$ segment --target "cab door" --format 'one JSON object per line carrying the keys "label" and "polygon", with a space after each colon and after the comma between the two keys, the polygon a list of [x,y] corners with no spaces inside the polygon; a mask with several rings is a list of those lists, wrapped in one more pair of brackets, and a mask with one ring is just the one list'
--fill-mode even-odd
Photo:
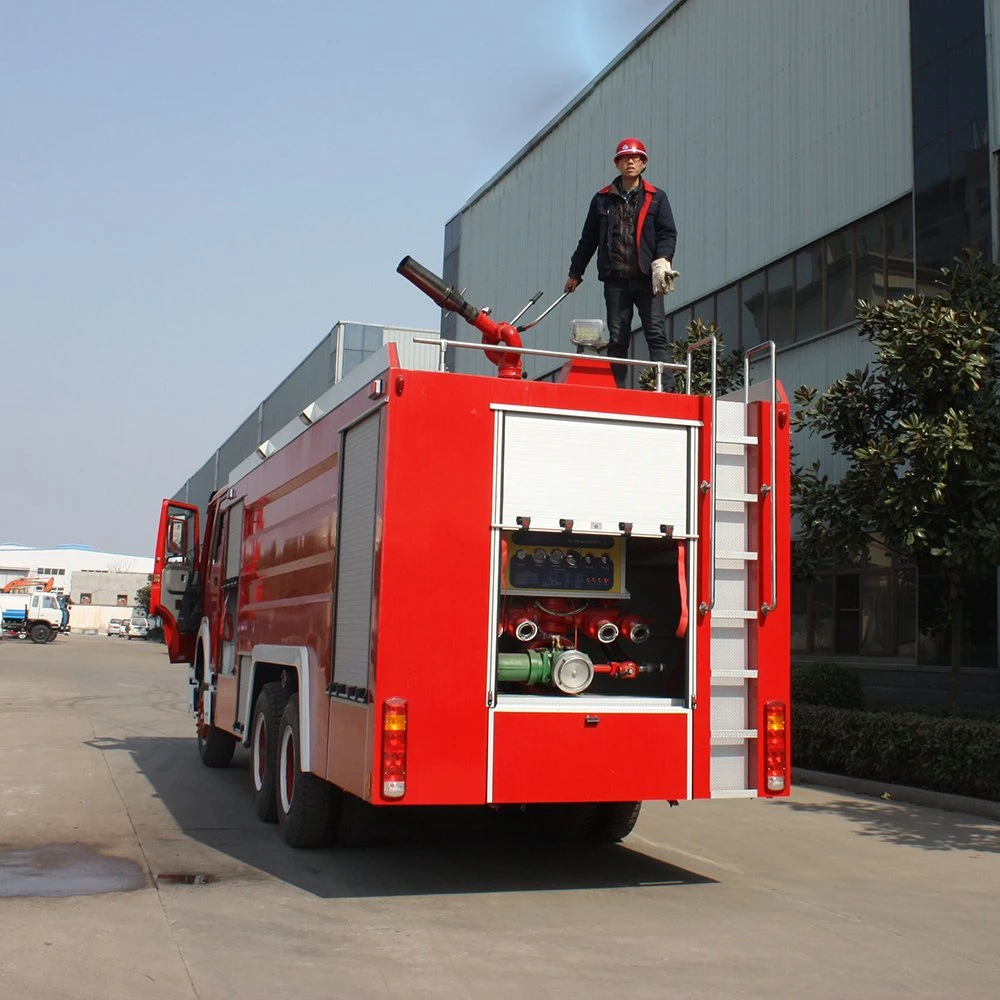
{"label": "cab door", "polygon": [[242,550],[244,502],[241,498],[219,512],[216,547],[213,553],[209,572],[211,597],[209,613],[213,669],[216,683],[215,706],[216,725],[237,728],[244,721],[240,719],[241,693],[244,697],[248,670],[242,670],[243,677],[237,677],[236,634],[239,606],[239,585]]}
{"label": "cab door", "polygon": [[150,594],[150,612],[160,618],[171,662],[193,662],[197,634],[201,616],[200,582],[198,578],[199,536],[199,513],[197,507],[174,500],[164,500],[162,504],[154,558],[154,571]]}

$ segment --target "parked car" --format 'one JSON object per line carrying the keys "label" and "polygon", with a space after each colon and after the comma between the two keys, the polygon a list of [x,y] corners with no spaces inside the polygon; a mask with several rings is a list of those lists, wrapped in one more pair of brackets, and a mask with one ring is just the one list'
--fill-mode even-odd
{"label": "parked car", "polygon": [[125,631],[125,623],[123,619],[113,618],[109,620],[107,628],[107,635],[110,637],[121,637]]}
{"label": "parked car", "polygon": [[148,621],[145,617],[139,616],[133,616],[128,623],[128,632],[127,637],[130,641],[133,637],[146,639],[148,635]]}

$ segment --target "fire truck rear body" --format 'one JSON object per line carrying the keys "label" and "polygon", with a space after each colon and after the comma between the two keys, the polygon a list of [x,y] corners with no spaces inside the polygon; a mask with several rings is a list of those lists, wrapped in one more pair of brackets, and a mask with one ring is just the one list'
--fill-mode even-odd
{"label": "fire truck rear body", "polygon": [[788,793],[789,606],[788,601],[788,407],[778,390],[760,400],[618,390],[606,362],[580,355],[555,383],[400,369],[392,345],[370,360],[355,387],[324,415],[212,498],[198,562],[192,554],[196,512],[185,504],[163,502],[153,593],[174,660],[191,662],[198,722],[251,745],[253,708],[264,685],[280,682],[300,707],[299,768],[362,800],[381,806],[629,802]]}

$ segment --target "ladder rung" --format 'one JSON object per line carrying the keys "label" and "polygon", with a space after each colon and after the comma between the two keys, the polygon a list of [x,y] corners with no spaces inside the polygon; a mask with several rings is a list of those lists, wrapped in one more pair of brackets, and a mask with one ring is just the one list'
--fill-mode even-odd
{"label": "ladder rung", "polygon": [[749,610],[739,610],[713,609],[711,613],[714,619],[731,620],[754,620],[758,618],[758,612]]}
{"label": "ladder rung", "polygon": [[749,551],[726,550],[716,552],[716,562],[728,560],[731,561],[754,561],[758,559],[758,553]]}
{"label": "ladder rung", "polygon": [[758,502],[758,495],[751,493],[740,493],[729,495],[716,495],[716,502],[750,503],[754,503]]}
{"label": "ladder rung", "polygon": [[755,729],[742,729],[740,730],[712,730],[711,735],[711,740],[714,744],[717,741],[727,741],[756,739],[759,732]]}
{"label": "ladder rung", "polygon": [[737,669],[727,669],[713,670],[711,673],[711,678],[732,679],[738,679],[742,678],[749,679],[754,679],[758,677],[758,671],[750,669]]}
{"label": "ladder rung", "polygon": [[758,438],[754,436],[718,434],[715,441],[719,444],[743,445],[748,446],[758,444]]}

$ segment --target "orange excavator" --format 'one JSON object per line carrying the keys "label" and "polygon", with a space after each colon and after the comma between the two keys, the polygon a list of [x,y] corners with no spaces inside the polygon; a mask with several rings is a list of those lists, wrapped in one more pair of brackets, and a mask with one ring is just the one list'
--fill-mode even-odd
{"label": "orange excavator", "polygon": [[50,592],[55,584],[55,577],[49,577],[48,579],[36,578],[20,578],[9,581],[0,589],[0,593],[9,594],[40,592]]}

